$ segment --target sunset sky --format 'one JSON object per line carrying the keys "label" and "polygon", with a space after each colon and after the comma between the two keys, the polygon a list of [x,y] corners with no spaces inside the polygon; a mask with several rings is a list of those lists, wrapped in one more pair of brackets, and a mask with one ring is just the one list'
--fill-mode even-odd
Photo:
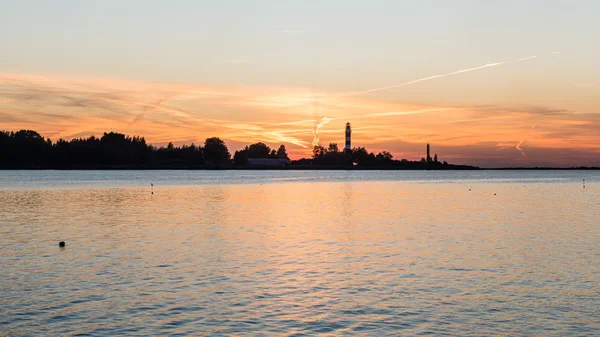
{"label": "sunset sky", "polygon": [[364,146],[370,151],[388,150],[398,159],[416,160],[424,156],[426,142],[443,161],[487,167],[506,166],[563,166],[600,165],[600,20],[600,1],[480,1],[349,1],[258,1],[142,0],[66,1],[0,0],[0,130],[32,129],[53,140],[96,135],[111,131],[145,136],[154,145],[201,143],[209,136],[220,136],[232,151],[259,140],[275,148],[284,143],[293,158],[310,156],[316,126],[320,124],[319,143],[344,143],[344,123],[352,122],[354,146]]}

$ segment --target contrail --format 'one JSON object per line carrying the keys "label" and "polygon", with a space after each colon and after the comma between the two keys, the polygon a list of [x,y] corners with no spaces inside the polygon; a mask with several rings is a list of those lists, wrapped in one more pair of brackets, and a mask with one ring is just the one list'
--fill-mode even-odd
{"label": "contrail", "polygon": [[420,82],[426,81],[458,74],[467,72],[474,71],[486,68],[499,66],[507,63],[503,61],[501,62],[491,63],[487,64],[477,67],[460,70],[449,73],[437,75],[432,76],[410,81],[400,84],[383,87],[377,88],[361,91],[342,94],[329,97],[332,98],[337,98],[364,94],[374,92],[395,88],[406,86]]}
{"label": "contrail", "polygon": [[319,132],[322,127],[327,124],[333,120],[333,118],[325,117],[323,117],[319,123],[319,124],[316,125],[314,129],[314,138],[312,144],[314,146],[318,146],[319,144]]}
{"label": "contrail", "polygon": [[[381,87],[360,91],[339,93],[325,97],[325,100],[359,95],[407,86],[417,83],[468,72],[480,70],[487,68],[495,67],[510,63],[510,61],[499,61],[501,62],[489,63],[476,67],[464,69],[448,73],[430,76],[414,80],[399,84],[389,86]],[[399,112],[392,112],[368,114],[361,117],[377,117],[409,114],[436,111],[435,109],[430,110]],[[331,118],[323,117],[320,123],[315,127],[313,143],[314,146],[318,145],[319,141],[319,137],[318,137],[320,128],[332,120]],[[538,57],[533,55],[531,56],[523,57],[516,60],[517,61],[523,61],[536,58]],[[516,146],[521,152],[520,147],[524,140],[523,140]]]}
{"label": "contrail", "polygon": [[[407,82],[401,84],[377,88],[355,92],[349,92],[327,97],[328,98],[336,98],[352,96],[373,92],[406,86],[416,83],[453,75],[478,70],[491,67],[495,67],[507,63],[505,62],[498,62],[494,63],[490,63],[482,66],[460,70],[449,73],[427,77]],[[396,115],[401,115],[444,110],[449,110],[447,109],[426,109],[426,110],[399,112],[393,112],[369,114],[362,117],[378,117]],[[323,117],[318,125],[315,127],[314,132],[313,146],[318,146],[319,142],[319,130],[328,123],[333,120],[333,118]]]}
{"label": "contrail", "polygon": [[516,145],[516,149],[520,151],[523,157],[526,157],[526,154],[525,153],[520,146],[521,146],[521,145],[524,141],[526,139],[521,139],[519,143]]}
{"label": "contrail", "polygon": [[[526,157],[526,155],[524,151],[521,147],[521,146],[526,139],[528,138],[529,132],[525,135],[525,137],[521,139],[519,143],[516,145],[516,149],[521,152],[522,156],[525,157]],[[534,124],[531,128],[532,129],[534,129],[537,125],[538,124]]]}
{"label": "contrail", "polygon": [[524,57],[517,60],[518,61],[523,61],[531,59],[537,58],[537,56],[527,56],[529,57]]}
{"label": "contrail", "polygon": [[[502,61],[500,62],[490,63],[477,67],[464,69],[444,74],[435,75],[428,77],[422,78],[399,84],[383,87],[376,88],[360,91],[339,94],[327,97],[330,98],[336,98],[352,96],[396,88],[406,86],[420,82],[426,81],[430,80],[454,75],[469,72],[502,65],[509,63],[511,61]],[[531,59],[537,58],[537,56],[533,55],[517,59],[517,61],[523,61]]]}

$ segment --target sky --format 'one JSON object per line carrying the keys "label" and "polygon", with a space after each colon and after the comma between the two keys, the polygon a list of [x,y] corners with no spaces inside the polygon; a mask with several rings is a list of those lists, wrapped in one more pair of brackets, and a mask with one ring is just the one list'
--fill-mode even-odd
{"label": "sky", "polygon": [[511,167],[600,165],[600,46],[598,42],[600,2],[557,0],[502,1],[460,0],[439,1],[263,0],[250,1],[156,0],[85,1],[75,0],[0,0],[0,130],[31,129],[52,140],[85,137],[111,131],[143,136],[153,145],[202,143],[206,137],[217,136],[225,140],[232,152],[259,140],[275,148],[284,143],[292,159],[310,156],[317,129],[319,144],[344,143],[345,123],[352,123],[352,146],[363,146],[375,153],[386,149],[397,159],[417,160],[424,156],[427,142],[442,161],[486,167]]}

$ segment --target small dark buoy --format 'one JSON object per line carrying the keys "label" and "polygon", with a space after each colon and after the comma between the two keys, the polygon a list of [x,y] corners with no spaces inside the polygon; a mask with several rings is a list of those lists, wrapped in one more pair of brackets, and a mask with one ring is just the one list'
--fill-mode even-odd
{"label": "small dark buoy", "polygon": [[65,247],[65,242],[64,241],[60,241],[59,243],[59,247]]}

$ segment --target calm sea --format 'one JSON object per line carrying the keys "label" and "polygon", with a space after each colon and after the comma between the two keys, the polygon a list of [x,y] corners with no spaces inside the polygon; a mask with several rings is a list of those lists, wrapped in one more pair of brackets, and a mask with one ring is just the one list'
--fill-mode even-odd
{"label": "calm sea", "polygon": [[[395,335],[434,335],[581,336],[600,335],[600,171],[467,171],[461,172],[219,171],[0,171],[0,336],[80,336],[293,335],[372,336]],[[57,247],[60,240],[66,241],[66,248]]]}

